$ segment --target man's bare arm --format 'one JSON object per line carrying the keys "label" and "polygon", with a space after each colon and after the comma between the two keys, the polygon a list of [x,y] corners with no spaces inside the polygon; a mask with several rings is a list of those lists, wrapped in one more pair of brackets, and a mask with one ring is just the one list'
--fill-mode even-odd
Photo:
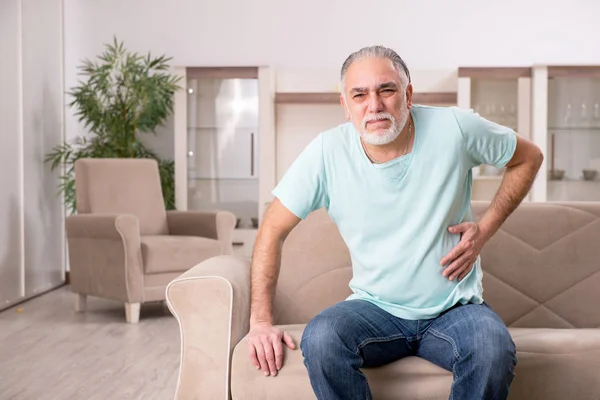
{"label": "man's bare arm", "polygon": [[251,272],[251,304],[250,331],[248,335],[248,346],[250,360],[255,367],[262,370],[266,376],[275,376],[282,366],[283,352],[282,340],[291,349],[295,348],[292,338],[286,333],[274,327],[273,308],[273,300],[280,269],[281,257],[283,243],[291,231],[301,220],[287,209],[276,197],[268,208],[258,233],[254,248]]}
{"label": "man's bare arm", "polygon": [[276,197],[269,207],[257,235],[253,253],[251,276],[251,323],[262,322],[273,323],[273,299],[280,269],[282,245],[284,241],[293,228],[299,223],[300,219],[283,206]]}
{"label": "man's bare arm", "polygon": [[527,140],[517,136],[517,147],[511,160],[506,166],[507,168],[500,187],[489,206],[478,223],[472,222],[464,222],[448,228],[451,233],[460,235],[460,242],[439,262],[444,268],[442,275],[452,280],[456,278],[460,281],[470,272],[485,243],[493,236],[508,217],[522,201],[529,191],[543,161],[543,154],[536,145]]}
{"label": "man's bare arm", "polygon": [[525,197],[530,190],[539,170],[544,158],[541,150],[533,143],[517,135],[517,144],[515,152],[512,158],[506,166],[506,170],[500,187],[490,204],[488,208],[480,220],[479,224],[486,239],[491,238],[510,215],[515,210]]}

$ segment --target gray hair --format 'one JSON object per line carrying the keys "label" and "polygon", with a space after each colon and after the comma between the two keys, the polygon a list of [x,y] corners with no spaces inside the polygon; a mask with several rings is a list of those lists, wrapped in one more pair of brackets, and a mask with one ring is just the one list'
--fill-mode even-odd
{"label": "gray hair", "polygon": [[357,51],[349,55],[342,65],[340,78],[343,88],[345,85],[345,76],[348,69],[353,62],[366,58],[385,58],[390,60],[398,71],[400,75],[401,82],[404,90],[411,81],[409,70],[402,58],[394,50],[381,46],[377,45],[375,46],[364,47]]}

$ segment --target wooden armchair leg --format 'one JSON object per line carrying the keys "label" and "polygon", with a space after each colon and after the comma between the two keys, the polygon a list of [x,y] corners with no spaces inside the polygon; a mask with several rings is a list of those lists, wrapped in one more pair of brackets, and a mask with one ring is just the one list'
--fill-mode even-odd
{"label": "wooden armchair leg", "polygon": [[87,297],[86,295],[77,293],[74,293],[74,307],[76,312],[84,312],[86,311]]}
{"label": "wooden armchair leg", "polygon": [[130,323],[134,324],[139,322],[140,310],[141,303],[125,303],[126,320],[129,324]]}

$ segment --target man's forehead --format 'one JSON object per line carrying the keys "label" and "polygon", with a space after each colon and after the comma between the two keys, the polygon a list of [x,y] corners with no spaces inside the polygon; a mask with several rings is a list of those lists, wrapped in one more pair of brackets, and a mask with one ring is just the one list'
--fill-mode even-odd
{"label": "man's forehead", "polygon": [[363,60],[358,60],[349,67],[346,74],[346,82],[349,88],[358,87],[367,87],[372,88],[388,82],[393,82],[400,83],[400,78],[399,73],[391,61],[379,59],[367,59]]}

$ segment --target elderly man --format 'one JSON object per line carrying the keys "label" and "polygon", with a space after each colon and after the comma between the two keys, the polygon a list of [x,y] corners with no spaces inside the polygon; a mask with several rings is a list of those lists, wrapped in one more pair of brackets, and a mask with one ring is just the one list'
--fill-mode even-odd
{"label": "elderly man", "polygon": [[[418,356],[454,373],[451,399],[506,399],[514,376],[516,349],[503,320],[483,301],[479,252],[528,193],[543,160],[540,149],[511,130],[483,118],[469,110],[414,105],[409,71],[402,59],[392,49],[376,46],[364,48],[350,55],[341,68],[342,94],[339,99],[349,122],[321,133],[305,148],[273,191],[275,199],[267,211],[255,245],[252,267],[251,325],[248,337],[250,361],[266,375],[275,375],[282,366],[283,343],[293,350],[296,346],[289,335],[273,326],[272,301],[278,275],[282,243],[293,228],[312,211],[325,206],[351,252],[353,271],[349,298],[323,311],[311,320],[304,331],[300,346],[313,390],[319,399],[371,399],[369,385],[360,368],[381,366],[407,356]],[[484,215],[475,223],[470,206],[472,168],[483,164],[506,169],[502,184]]]}

